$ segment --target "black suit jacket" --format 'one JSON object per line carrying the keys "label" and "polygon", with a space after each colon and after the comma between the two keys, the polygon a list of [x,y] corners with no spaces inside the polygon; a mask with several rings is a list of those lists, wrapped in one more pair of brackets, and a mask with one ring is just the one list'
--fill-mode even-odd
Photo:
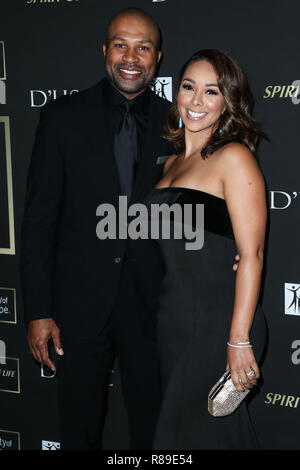
{"label": "black suit jacket", "polygon": [[[135,272],[139,295],[153,314],[162,272],[161,261],[151,242],[123,240],[99,240],[96,235],[96,226],[99,221],[95,211],[100,203],[110,203],[118,207],[118,197],[121,193],[116,165],[113,154],[113,136],[108,132],[107,117],[103,104],[103,80],[92,88],[52,102],[42,110],[28,175],[28,182],[22,231],[21,252],[21,271],[25,317],[26,321],[53,316],[57,323],[72,335],[86,337],[96,334],[102,329],[113,309],[117,298],[121,273],[125,273],[124,266],[131,262],[131,271]],[[148,125],[143,154],[140,159],[131,202],[141,202],[162,175],[162,164],[157,164],[157,156],[171,155],[172,149],[169,143],[160,137],[164,118],[170,103],[151,93]]]}

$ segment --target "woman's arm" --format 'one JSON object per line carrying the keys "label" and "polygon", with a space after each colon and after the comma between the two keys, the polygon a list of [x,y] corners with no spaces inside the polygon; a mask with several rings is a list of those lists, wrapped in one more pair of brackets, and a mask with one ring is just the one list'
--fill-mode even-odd
{"label": "woman's arm", "polygon": [[[229,339],[230,342],[243,342],[248,341],[260,290],[261,274],[263,266],[263,255],[267,212],[264,180],[254,157],[246,147],[240,144],[232,143],[224,148],[221,159],[224,190],[224,195],[230,215],[237,247],[240,258],[239,266],[236,277],[235,301]],[[253,353],[252,348],[236,348],[228,346],[227,356],[233,382],[237,389],[242,390],[243,386],[249,388],[255,384],[255,380],[259,377],[259,370]],[[251,369],[256,373],[254,379],[247,376]]]}

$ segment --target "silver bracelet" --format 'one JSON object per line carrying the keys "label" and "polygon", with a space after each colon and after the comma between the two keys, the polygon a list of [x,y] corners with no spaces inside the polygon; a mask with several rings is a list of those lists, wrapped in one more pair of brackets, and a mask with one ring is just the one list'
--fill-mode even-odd
{"label": "silver bracelet", "polygon": [[229,342],[233,345],[249,345],[250,343],[250,341],[242,342],[235,342],[231,341]]}
{"label": "silver bracelet", "polygon": [[231,347],[240,348],[250,348],[248,347],[252,348],[252,345],[251,344],[247,342],[247,344],[236,344],[231,342],[227,342],[227,345]]}

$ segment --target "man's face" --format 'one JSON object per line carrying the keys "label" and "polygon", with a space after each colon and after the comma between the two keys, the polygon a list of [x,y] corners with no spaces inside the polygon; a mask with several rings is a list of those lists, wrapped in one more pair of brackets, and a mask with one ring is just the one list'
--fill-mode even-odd
{"label": "man's face", "polygon": [[145,18],[137,16],[131,16],[121,15],[114,20],[111,25],[108,34],[107,44],[103,44],[103,49],[108,77],[111,82],[126,98],[131,99],[140,94],[149,85],[155,74],[156,68],[161,56],[161,52],[157,50],[157,32],[153,24]]}

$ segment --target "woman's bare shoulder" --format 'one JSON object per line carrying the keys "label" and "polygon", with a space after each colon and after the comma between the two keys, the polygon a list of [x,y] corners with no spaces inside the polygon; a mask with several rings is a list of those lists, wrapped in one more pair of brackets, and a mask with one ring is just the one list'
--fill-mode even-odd
{"label": "woman's bare shoulder", "polygon": [[259,190],[263,193],[265,185],[263,175],[256,159],[252,152],[248,148],[248,147],[240,143],[232,142],[220,149],[219,159],[218,163],[220,171],[220,177],[223,183],[224,191],[228,196],[228,192],[232,189],[237,191],[238,187],[241,194],[245,188],[256,188],[257,193]]}
{"label": "woman's bare shoulder", "polygon": [[239,174],[242,172],[254,174],[258,175],[262,173],[261,172],[256,158],[250,150],[243,144],[235,142],[232,142],[227,144],[218,151],[218,156],[217,163],[218,167],[224,175],[227,174]]}
{"label": "woman's bare shoulder", "polygon": [[246,145],[236,142],[230,142],[222,147],[218,152],[220,162],[225,162],[228,164],[237,164],[239,160],[242,164],[246,164],[252,162],[252,163],[256,162],[256,158]]}

